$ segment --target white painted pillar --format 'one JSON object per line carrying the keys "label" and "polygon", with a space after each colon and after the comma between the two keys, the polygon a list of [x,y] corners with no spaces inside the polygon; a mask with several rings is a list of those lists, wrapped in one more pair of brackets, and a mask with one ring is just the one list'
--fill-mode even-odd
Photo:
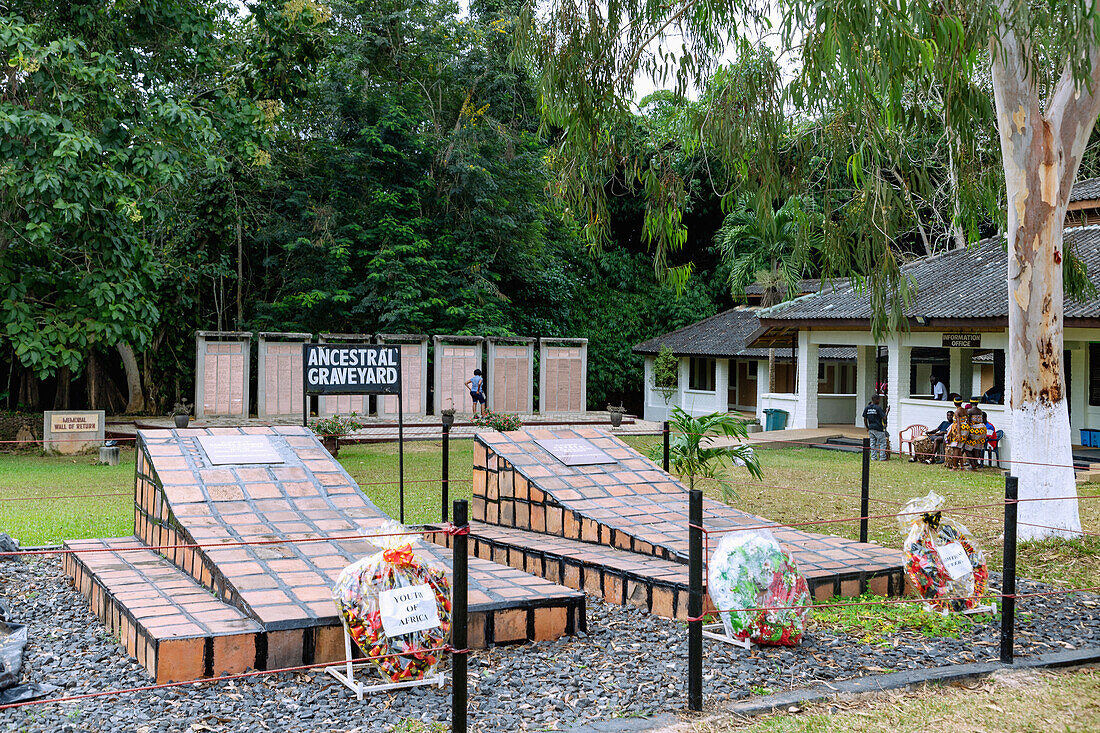
{"label": "white painted pillar", "polygon": [[1080,444],[1079,429],[1093,427],[1089,423],[1088,407],[1089,363],[1088,342],[1071,342],[1066,344],[1070,351],[1070,402],[1071,444]]}
{"label": "white painted pillar", "polygon": [[910,365],[912,349],[905,334],[894,334],[887,340],[888,358],[888,395],[887,406],[889,410],[887,418],[887,431],[894,435],[906,426],[903,422],[904,417],[901,413],[901,399],[907,399],[910,395]]}
{"label": "white painted pillar", "polygon": [[874,393],[876,346],[856,346],[855,408],[854,425],[860,428],[863,424],[862,413]]}
{"label": "white painted pillar", "polygon": [[681,357],[678,361],[678,380],[677,403],[682,409],[689,413],[693,413],[692,409],[693,405],[689,404],[689,398],[686,393],[689,387],[690,367],[690,357]]}
{"label": "white painted pillar", "polygon": [[963,349],[959,348],[949,348],[949,364],[948,393],[955,392],[961,394],[965,402],[969,396],[967,393],[967,384],[964,380],[962,363]]}
{"label": "white painted pillar", "polygon": [[763,425],[764,417],[764,395],[769,393],[770,376],[769,373],[769,363],[767,359],[757,361],[757,373],[756,386],[757,390],[756,411],[756,415]]}
{"label": "white painted pillar", "polygon": [[818,428],[818,383],[819,345],[810,342],[810,331],[800,330],[798,337],[798,355],[797,374],[796,413],[793,417],[795,428]]}
{"label": "white painted pillar", "polygon": [[715,370],[715,393],[714,412],[727,412],[729,408],[728,403],[728,390],[731,378],[730,360],[726,359],[716,359]]}

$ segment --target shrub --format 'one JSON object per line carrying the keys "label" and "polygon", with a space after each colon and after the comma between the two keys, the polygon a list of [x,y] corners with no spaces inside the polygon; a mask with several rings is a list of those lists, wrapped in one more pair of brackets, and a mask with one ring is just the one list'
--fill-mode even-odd
{"label": "shrub", "polygon": [[315,419],[310,423],[310,427],[317,436],[324,437],[343,437],[366,426],[364,422],[358,421],[358,413],[354,412],[347,416],[336,415],[329,417]]}
{"label": "shrub", "polygon": [[475,415],[473,422],[476,426],[483,427],[487,427],[501,432],[519,430],[523,425],[519,415],[489,411],[483,416]]}
{"label": "shrub", "polygon": [[678,382],[679,360],[671,349],[667,345],[662,345],[656,357],[653,374],[653,387],[662,394],[667,405],[672,395],[677,390]]}

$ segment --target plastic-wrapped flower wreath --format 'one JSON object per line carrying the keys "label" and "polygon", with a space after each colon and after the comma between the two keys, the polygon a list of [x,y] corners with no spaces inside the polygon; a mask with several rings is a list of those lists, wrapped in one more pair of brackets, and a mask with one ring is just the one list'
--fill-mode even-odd
{"label": "plastic-wrapped flower wreath", "polygon": [[[380,551],[356,562],[344,569],[336,581],[333,594],[346,631],[388,683],[420,680],[434,673],[442,657],[442,648],[449,642],[451,626],[451,591],[445,569],[416,554],[414,547],[420,541],[414,534],[380,538]],[[395,529],[386,529],[386,533],[405,530],[399,524]]]}
{"label": "plastic-wrapped flower wreath", "polygon": [[929,492],[928,496],[915,498],[907,502],[898,515],[898,522],[906,536],[904,548],[906,574],[933,611],[968,611],[979,606],[988,586],[988,570],[984,556],[973,537],[962,523],[942,515],[939,509],[945,500],[934,492]]}
{"label": "plastic-wrapped flower wreath", "polygon": [[708,591],[729,636],[742,640],[747,639],[762,645],[797,645],[801,639],[810,601],[808,586],[789,551],[782,547],[768,530],[747,530],[727,534],[720,541],[708,564]]}

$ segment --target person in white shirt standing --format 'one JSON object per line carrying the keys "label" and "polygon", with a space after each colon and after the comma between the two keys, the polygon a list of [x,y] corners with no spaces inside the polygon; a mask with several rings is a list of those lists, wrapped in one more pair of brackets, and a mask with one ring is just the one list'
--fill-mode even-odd
{"label": "person in white shirt standing", "polygon": [[947,399],[947,389],[943,382],[933,373],[930,377],[930,382],[933,400],[943,401]]}

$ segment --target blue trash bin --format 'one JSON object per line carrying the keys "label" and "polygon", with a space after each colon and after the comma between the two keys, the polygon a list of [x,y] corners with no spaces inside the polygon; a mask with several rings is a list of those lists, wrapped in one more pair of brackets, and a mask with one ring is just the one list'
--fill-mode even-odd
{"label": "blue trash bin", "polygon": [[765,431],[781,430],[785,429],[786,424],[789,413],[784,410],[776,408],[767,408],[762,411],[765,413]]}

